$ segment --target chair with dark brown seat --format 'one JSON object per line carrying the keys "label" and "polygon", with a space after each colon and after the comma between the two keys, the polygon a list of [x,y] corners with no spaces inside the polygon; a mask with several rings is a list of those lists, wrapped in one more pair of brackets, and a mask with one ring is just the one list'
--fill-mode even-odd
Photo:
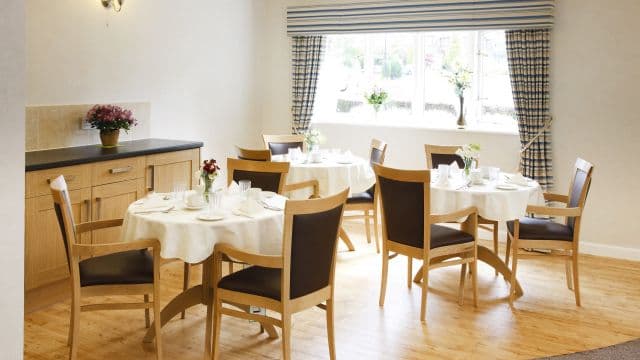
{"label": "chair with dark brown seat", "polygon": [[[373,218],[374,228],[374,235],[376,247],[376,251],[380,253],[378,229],[378,202],[375,194],[375,184],[372,187],[361,193],[355,193],[347,199],[347,204],[344,211],[362,211],[362,214],[354,215],[345,215],[344,219],[351,219],[355,218],[364,219],[367,242],[371,243],[371,218]],[[387,144],[381,140],[373,139],[371,144],[369,160],[371,165],[376,164],[383,164],[386,154]]]}
{"label": "chair with dark brown seat", "polygon": [[[426,144],[425,147],[425,151],[427,162],[427,167],[430,169],[436,169],[440,164],[449,165],[455,161],[459,168],[464,168],[464,162],[461,156],[457,155],[456,151],[462,147],[457,145],[450,146],[446,146]],[[499,249],[499,238],[498,234],[499,228],[499,221],[491,220],[479,216],[478,219],[479,228],[492,232],[492,236],[494,253],[498,255]],[[476,159],[475,165],[477,168],[478,162]]]}
{"label": "chair with dark brown seat", "polygon": [[263,139],[265,147],[265,149],[270,150],[272,155],[280,155],[287,154],[290,148],[299,148],[304,151],[306,147],[305,146],[305,139],[304,135],[263,135]]}
{"label": "chair with dark brown seat", "polygon": [[[160,243],[156,240],[144,240],[128,243],[98,244],[97,245],[77,243],[77,237],[82,233],[94,230],[122,226],[122,219],[97,221],[88,223],[75,224],[71,206],[70,196],[63,176],[58,176],[50,185],[55,209],[63,239],[71,276],[72,293],[71,316],[68,343],[71,347],[70,352],[70,359],[76,359],[78,350],[79,338],[80,313],[86,311],[102,310],[145,309],[146,326],[150,327],[149,309],[153,307],[156,338],[156,359],[162,359],[161,341],[159,289]],[[145,302],[131,303],[100,303],[81,305],[81,297],[108,296],[118,296],[121,295],[143,295]],[[149,294],[153,294],[153,301],[149,302]]]}
{"label": "chair with dark brown seat", "polygon": [[[265,321],[265,316],[253,314],[224,307],[224,303],[258,306],[281,314],[280,319],[268,317],[268,322],[282,329],[283,359],[290,360],[291,328],[291,318],[294,313],[316,306],[326,310],[330,359],[335,359],[335,348],[333,318],[334,314],[334,283],[338,233],[348,189],[336,195],[322,199],[295,201],[287,201],[284,212],[283,250],[281,255],[268,256],[249,253],[225,244],[216,244],[214,254],[214,273],[216,277],[213,303],[215,316],[213,324],[207,322],[207,327],[213,325],[213,358],[217,359],[220,354],[219,342],[222,314],[246,319]],[[230,275],[220,278],[223,257],[231,257],[253,265]]]}
{"label": "chair with dark brown seat", "polygon": [[311,180],[290,184],[286,184],[286,177],[289,171],[290,164],[287,162],[255,161],[227,158],[227,179],[229,185],[233,181],[250,180],[252,187],[281,194],[288,191],[292,191],[312,187],[312,198],[319,198],[319,184],[317,180]]}
{"label": "chair with dark brown seat", "polygon": [[[507,235],[506,264],[509,264],[510,255],[512,255],[512,271],[510,300],[513,301],[515,297],[515,285],[518,260],[525,258],[533,258],[541,256],[555,256],[565,259],[567,287],[573,290],[577,307],[581,305],[579,284],[578,257],[580,227],[582,216],[591,182],[593,170],[593,165],[585,160],[578,158],[575,164],[575,171],[570,186],[568,195],[545,193],[544,198],[548,201],[564,203],[567,207],[528,206],[526,212],[530,214],[554,217],[565,217],[564,223],[557,223],[549,219],[545,219],[526,217],[507,222]],[[551,254],[547,255],[519,254],[520,249],[550,250]]]}
{"label": "chair with dark brown seat", "polygon": [[[390,258],[389,251],[408,257],[408,267],[407,286],[411,288],[412,278],[412,259],[423,259],[422,276],[422,294],[420,319],[425,322],[426,314],[426,303],[430,270],[446,266],[462,265],[459,292],[459,303],[462,304],[467,265],[471,263],[474,305],[477,306],[477,208],[471,207],[448,214],[430,215],[430,170],[417,171],[392,169],[375,164],[374,168],[377,178],[377,189],[381,202],[383,244],[382,249],[382,273],[379,306],[384,306],[387,281],[388,263]],[[466,219],[461,225],[461,230],[440,225],[436,223],[453,222],[466,217]]]}
{"label": "chair with dark brown seat", "polygon": [[238,159],[244,160],[261,161],[271,161],[271,151],[267,150],[259,149],[260,150],[252,149],[247,149],[236,146],[237,153]]}

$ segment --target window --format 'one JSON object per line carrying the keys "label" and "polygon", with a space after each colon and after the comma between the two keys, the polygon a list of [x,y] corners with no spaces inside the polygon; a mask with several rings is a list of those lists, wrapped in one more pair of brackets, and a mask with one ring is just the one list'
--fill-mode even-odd
{"label": "window", "polygon": [[[484,126],[515,127],[515,114],[513,106],[506,53],[504,31],[476,31],[335,35],[327,35],[327,47],[319,78],[314,115],[314,121],[371,120],[375,118],[384,120],[417,122],[441,127],[454,126],[459,110],[459,99],[447,76],[447,69],[464,68],[471,72],[471,85],[465,92],[465,118],[470,125]],[[364,97],[375,88],[381,89],[389,94],[380,112],[376,114]]]}

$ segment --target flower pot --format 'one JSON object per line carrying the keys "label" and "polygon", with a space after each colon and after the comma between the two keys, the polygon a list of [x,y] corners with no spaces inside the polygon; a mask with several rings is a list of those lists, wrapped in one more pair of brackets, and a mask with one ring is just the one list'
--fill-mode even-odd
{"label": "flower pot", "polygon": [[100,130],[100,137],[102,144],[103,147],[116,147],[118,144],[118,140],[120,131],[121,130],[118,129],[114,130]]}

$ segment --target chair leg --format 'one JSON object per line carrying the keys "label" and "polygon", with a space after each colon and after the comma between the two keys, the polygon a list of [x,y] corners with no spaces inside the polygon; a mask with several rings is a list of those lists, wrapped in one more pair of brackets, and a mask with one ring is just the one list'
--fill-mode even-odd
{"label": "chair leg", "polygon": [[72,301],[71,318],[69,337],[68,341],[70,346],[70,360],[74,360],[77,358],[80,317],[81,310],[80,307],[80,302],[79,289],[74,289],[73,297]]}
{"label": "chair leg", "polygon": [[[214,299],[209,299],[209,302],[206,307],[207,307],[206,317],[205,324],[205,336],[204,340],[205,346],[205,351],[204,360],[211,360],[211,352],[213,335],[212,334],[215,330],[215,326],[213,318],[214,307],[217,303],[215,296]],[[216,308],[216,315],[218,312]]]}
{"label": "chair leg", "polygon": [[464,292],[464,288],[467,269],[467,263],[463,263],[461,266],[461,270],[459,284],[459,288],[458,297],[459,305],[463,306]]}
{"label": "chair leg", "polygon": [[367,243],[371,243],[371,228],[370,215],[369,210],[365,210],[364,213],[365,232],[366,232]]}
{"label": "chair leg", "polygon": [[335,344],[334,321],[334,306],[333,299],[328,299],[326,302],[326,314],[327,324],[328,340],[330,359],[335,360],[336,356],[335,349]]}
{"label": "chair leg", "polygon": [[155,334],[156,356],[156,360],[162,360],[162,349],[161,316],[161,310],[159,282],[154,283],[153,305],[154,319]]}
{"label": "chair leg", "polygon": [[382,262],[381,285],[380,289],[379,306],[382,307],[384,306],[386,290],[387,283],[388,267],[388,252],[386,251],[386,247],[383,243]]}
{"label": "chair leg", "polygon": [[574,248],[573,253],[573,283],[576,306],[581,306],[580,292],[579,277],[579,273],[578,254],[576,250]]}
{"label": "chair leg", "polygon": [[[189,288],[190,282],[190,273],[191,265],[185,261],[184,265],[183,276],[183,291],[185,291]],[[182,311],[181,314],[181,319],[185,319],[186,315],[186,311]]]}
{"label": "chair leg", "polygon": [[407,266],[408,264],[407,273],[407,285],[410,290],[412,287],[412,275],[413,275],[412,271],[412,267],[413,259],[411,256],[407,256]]}
{"label": "chair leg", "polygon": [[510,282],[510,289],[509,300],[512,305],[515,299],[516,291],[516,279],[518,251],[517,240],[514,240],[513,246],[512,267],[512,272]]}
{"label": "chair leg", "polygon": [[380,253],[379,237],[379,233],[378,214],[377,209],[374,208],[373,213],[374,233],[374,237],[376,245],[376,253]]}
{"label": "chair leg", "polygon": [[565,265],[566,281],[568,289],[573,290],[572,277],[572,259],[568,259],[565,261]]}
{"label": "chair leg", "polygon": [[[150,312],[149,308],[145,308],[145,327],[148,329],[150,326]],[[149,303],[149,296],[150,295],[146,294],[144,296],[144,303]]]}
{"label": "chair leg", "polygon": [[422,268],[423,276],[422,284],[421,305],[420,320],[425,323],[426,320],[426,314],[427,298],[429,278],[429,270],[430,258],[426,258]]}
{"label": "chair leg", "polygon": [[222,304],[216,295],[215,297],[214,304],[215,308],[214,313],[214,320],[212,324],[213,328],[213,345],[212,360],[218,360],[220,353],[220,349],[219,344],[221,327],[221,323],[222,313],[221,315]]}
{"label": "chair leg", "polygon": [[505,256],[505,264],[508,268],[509,266],[510,255],[511,249],[511,236],[508,232],[507,234],[507,238]]}
{"label": "chair leg", "polygon": [[478,262],[477,249],[477,245],[474,249],[474,260],[471,265],[471,266],[473,270],[472,279],[473,299],[474,307],[478,307],[478,300],[477,279],[478,274],[477,267]]}
{"label": "chair leg", "polygon": [[291,314],[285,310],[282,314],[282,342],[283,360],[290,360],[291,358]]}
{"label": "chair leg", "polygon": [[[498,233],[499,227],[497,222],[495,223],[494,223],[492,227],[493,229],[493,243],[494,253],[497,255],[495,256],[499,256],[499,246],[498,239],[499,235]],[[498,272],[496,268],[495,272],[495,276],[498,276]]]}

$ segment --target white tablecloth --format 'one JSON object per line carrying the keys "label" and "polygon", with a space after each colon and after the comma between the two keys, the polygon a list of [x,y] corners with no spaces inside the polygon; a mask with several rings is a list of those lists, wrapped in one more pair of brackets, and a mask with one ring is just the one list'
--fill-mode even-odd
{"label": "white tablecloth", "polygon": [[496,188],[497,182],[491,182],[486,180],[484,185],[473,185],[467,188],[459,188],[465,184],[460,180],[450,180],[448,186],[440,186],[435,183],[431,183],[431,214],[437,214],[450,213],[471,206],[476,206],[480,216],[490,220],[503,221],[513,220],[526,215],[526,205],[544,205],[543,193],[538,183],[531,180],[527,186],[516,185],[516,190],[503,190]]}
{"label": "white tablecloth", "polygon": [[[318,163],[302,162],[294,161],[290,162],[290,169],[287,178],[287,184],[290,184],[314,179],[318,180],[320,196],[325,197],[335,194],[349,187],[352,194],[367,191],[375,182],[375,175],[370,165],[368,160],[354,156],[349,163],[340,163],[329,157]],[[289,193],[291,199],[307,199],[312,191],[305,189]],[[283,161],[283,156],[274,156],[272,161]]]}
{"label": "white tablecloth", "polygon": [[283,211],[278,211],[263,209],[252,218],[233,214],[231,210],[237,208],[239,201],[238,197],[226,196],[223,200],[222,210],[225,216],[224,220],[214,221],[205,221],[197,219],[198,214],[207,213],[208,210],[188,210],[179,204],[175,209],[167,213],[135,214],[136,209],[143,205],[132,204],[128,209],[123,224],[122,240],[128,242],[142,239],[157,238],[161,244],[161,256],[168,259],[177,258],[189,263],[198,263],[206,259],[213,254],[213,249],[216,243],[227,243],[247,251],[267,255],[278,255],[282,254]]}

